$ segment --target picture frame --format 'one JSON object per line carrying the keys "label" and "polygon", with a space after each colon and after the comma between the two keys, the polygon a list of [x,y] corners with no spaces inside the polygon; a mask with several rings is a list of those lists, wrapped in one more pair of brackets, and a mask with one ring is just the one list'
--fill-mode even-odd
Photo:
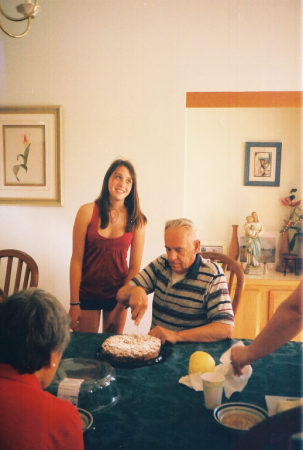
{"label": "picture frame", "polygon": [[244,185],[249,186],[280,186],[281,155],[282,147],[282,142],[245,142],[245,158],[244,181]]}
{"label": "picture frame", "polygon": [[200,250],[202,252],[215,252],[224,254],[223,253],[223,246],[219,245],[201,245]]}
{"label": "picture frame", "polygon": [[49,106],[34,106],[0,107],[0,204],[44,205],[51,206],[62,206],[63,202],[62,189],[62,107],[57,105]]}

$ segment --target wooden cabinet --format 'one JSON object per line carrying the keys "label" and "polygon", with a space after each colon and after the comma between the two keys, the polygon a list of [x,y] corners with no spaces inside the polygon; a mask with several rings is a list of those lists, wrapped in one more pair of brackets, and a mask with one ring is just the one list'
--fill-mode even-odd
{"label": "wooden cabinet", "polygon": [[[254,339],[264,327],[274,313],[281,302],[286,299],[291,292],[293,292],[299,283],[301,278],[292,274],[285,276],[280,273],[274,272],[262,277],[245,275],[245,285],[235,319],[234,338]],[[292,340],[303,341],[303,332],[301,332]]]}

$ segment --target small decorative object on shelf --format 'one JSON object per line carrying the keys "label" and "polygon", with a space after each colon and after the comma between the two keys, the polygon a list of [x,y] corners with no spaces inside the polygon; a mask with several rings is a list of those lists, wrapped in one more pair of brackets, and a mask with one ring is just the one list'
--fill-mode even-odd
{"label": "small decorative object on shelf", "polygon": [[284,261],[284,267],[283,272],[284,270],[284,276],[286,276],[288,267],[291,263],[293,266],[293,270],[296,275],[298,275],[299,274],[298,269],[298,257],[297,255],[289,254],[282,254],[282,257]]}
{"label": "small decorative object on shelf", "polygon": [[301,200],[295,200],[296,188],[292,188],[290,191],[288,196],[281,199],[282,206],[290,207],[290,212],[288,218],[284,220],[284,224],[280,230],[281,236],[281,242],[279,256],[279,261],[275,271],[287,273],[288,272],[293,272],[298,273],[297,261],[303,258],[303,216],[301,206],[300,208]]}
{"label": "small decorative object on shelf", "polygon": [[246,217],[246,222],[244,226],[246,245],[246,252],[247,264],[245,270],[245,274],[251,274],[255,275],[264,273],[264,268],[261,263],[261,241],[260,236],[264,232],[262,223],[259,221],[258,216],[256,212],[252,212],[251,215]]}
{"label": "small decorative object on shelf", "polygon": [[239,256],[240,250],[238,238],[238,225],[232,225],[232,236],[229,248],[229,256],[235,259],[237,261]]}

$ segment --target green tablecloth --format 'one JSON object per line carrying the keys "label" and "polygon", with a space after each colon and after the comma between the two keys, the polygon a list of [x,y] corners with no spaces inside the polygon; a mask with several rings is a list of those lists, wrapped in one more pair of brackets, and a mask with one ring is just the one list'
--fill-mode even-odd
{"label": "green tablecloth", "polygon": [[[178,383],[179,378],[187,374],[189,357],[195,350],[202,350],[210,353],[218,365],[221,354],[235,341],[226,340],[214,343],[183,343],[172,346],[169,356],[162,363],[133,369],[125,368],[116,368],[117,379],[121,395],[116,405],[94,416],[94,430],[85,433],[85,450],[99,449],[104,450],[134,450],[138,449],[143,450],[231,450],[237,437],[219,426],[212,417],[212,412],[204,408],[203,393],[194,391]],[[274,353],[253,364],[253,373],[245,389],[240,393],[234,393],[229,400],[223,397],[223,401],[242,401],[256,404],[266,409],[265,395],[302,396],[301,374],[302,370],[302,344],[293,342],[289,342]],[[74,357],[95,358],[96,352],[108,334],[72,333],[70,344],[63,357],[67,358]]]}

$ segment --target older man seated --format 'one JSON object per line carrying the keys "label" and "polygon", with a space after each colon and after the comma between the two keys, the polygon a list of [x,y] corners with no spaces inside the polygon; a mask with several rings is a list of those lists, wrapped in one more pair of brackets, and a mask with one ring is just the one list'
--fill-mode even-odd
{"label": "older man seated", "polygon": [[166,222],[164,235],[166,254],[160,256],[152,262],[127,284],[120,289],[117,294],[117,300],[126,306],[130,306],[133,319],[138,326],[148,306],[148,300],[147,295],[154,292],[152,314],[152,326],[149,334],[160,338],[162,343],[166,341],[174,343],[182,341],[201,342],[222,340],[231,337],[234,317],[226,279],[221,266],[211,261],[203,259],[199,253],[200,249],[200,242],[198,238],[192,221],[184,218]]}

